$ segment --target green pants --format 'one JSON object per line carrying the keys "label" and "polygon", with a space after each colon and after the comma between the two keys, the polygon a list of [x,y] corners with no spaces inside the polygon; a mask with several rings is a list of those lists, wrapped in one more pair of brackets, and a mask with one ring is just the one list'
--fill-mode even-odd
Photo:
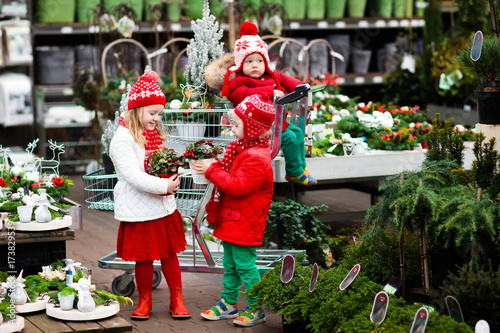
{"label": "green pants", "polygon": [[[239,245],[226,242],[223,242],[224,253],[223,260],[223,265],[225,272],[223,275],[223,286],[222,297],[228,304],[237,304],[238,297],[242,282],[245,282],[245,291],[248,291],[255,283],[260,281],[260,275],[255,264],[257,256],[256,251],[257,247]],[[247,298],[247,304],[251,307],[255,302],[255,297]]]}
{"label": "green pants", "polygon": [[292,177],[301,176],[304,172],[304,168],[306,168],[305,153],[305,147],[304,134],[301,129],[294,125],[295,124],[290,124],[286,130],[282,132],[281,143],[285,160],[285,167],[286,175]]}

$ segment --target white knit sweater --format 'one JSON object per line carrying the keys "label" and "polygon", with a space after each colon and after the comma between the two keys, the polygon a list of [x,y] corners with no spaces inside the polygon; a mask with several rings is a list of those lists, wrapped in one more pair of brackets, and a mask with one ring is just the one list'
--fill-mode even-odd
{"label": "white knit sweater", "polygon": [[160,195],[167,193],[168,179],[164,179],[153,176],[146,173],[144,167],[145,149],[136,144],[130,131],[123,126],[119,126],[111,142],[110,149],[110,156],[114,164],[118,178],[114,191],[114,200],[115,204],[114,213],[114,218],[120,221],[135,222],[147,221],[157,219],[172,214],[176,208],[176,203],[173,195]]}

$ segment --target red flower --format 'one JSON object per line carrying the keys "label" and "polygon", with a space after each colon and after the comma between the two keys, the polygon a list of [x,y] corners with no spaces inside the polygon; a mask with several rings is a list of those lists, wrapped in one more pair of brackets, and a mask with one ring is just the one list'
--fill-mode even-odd
{"label": "red flower", "polygon": [[55,177],[53,178],[52,179],[53,183],[58,186],[62,186],[64,182],[65,181],[61,178],[63,177]]}
{"label": "red flower", "polygon": [[1,177],[0,178],[0,187],[6,187],[6,183],[4,179]]}
{"label": "red flower", "polygon": [[40,187],[40,182],[36,183],[34,183],[30,186],[33,188],[38,187]]}

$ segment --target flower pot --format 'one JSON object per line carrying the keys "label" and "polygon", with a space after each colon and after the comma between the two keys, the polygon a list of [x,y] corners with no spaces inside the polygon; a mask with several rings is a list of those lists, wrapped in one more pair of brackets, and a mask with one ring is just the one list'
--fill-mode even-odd
{"label": "flower pot", "polygon": [[115,172],[115,168],[113,163],[109,155],[105,153],[102,153],[101,156],[104,169],[106,174],[112,174]]}
{"label": "flower pot", "polygon": [[35,13],[40,23],[66,23],[75,22],[76,0],[40,0],[36,2],[36,11]]}
{"label": "flower pot", "polygon": [[306,11],[308,20],[309,19],[321,19],[325,18],[325,14],[326,6],[325,1],[327,0],[307,0],[307,9]]}
{"label": "flower pot", "polygon": [[500,92],[487,92],[475,91],[475,96],[477,100],[479,119],[479,123],[484,124],[500,124]]}
{"label": "flower pot", "polygon": [[172,0],[168,2],[167,7],[167,15],[168,21],[170,21],[175,22],[180,21],[181,15],[181,13],[180,0]]}
{"label": "flower pot", "polygon": [[372,51],[370,50],[357,49],[353,49],[352,62],[353,60],[353,72],[356,73],[363,74],[367,73],[369,68],[371,57]]}
{"label": "flower pot", "polygon": [[199,19],[202,18],[203,14],[203,10],[204,0],[185,0],[184,2],[187,8],[185,10],[185,15],[189,18],[193,20]]}
{"label": "flower pot", "polygon": [[179,136],[186,140],[197,141],[203,138],[205,133],[206,128],[206,124],[201,122],[185,122],[181,120],[176,120],[176,126]]}
{"label": "flower pot", "polygon": [[427,6],[428,5],[426,1],[424,0],[416,0],[415,3],[415,15],[421,17],[424,15],[425,9]]}
{"label": "flower pot", "polygon": [[412,17],[413,15],[413,1],[415,0],[406,0],[405,9],[405,17]]}
{"label": "flower pot", "polygon": [[[196,184],[202,185],[207,184],[211,183],[210,182],[205,176],[204,174],[198,174],[193,171],[192,170],[192,175],[193,183]],[[210,162],[208,163],[213,163],[216,161],[215,158],[210,158],[212,159],[199,160],[201,161]]]}
{"label": "flower pot", "polygon": [[395,17],[399,18],[404,17],[406,10],[405,11],[406,5],[406,1],[408,0],[394,0],[393,8],[394,16]]}
{"label": "flower pot", "polygon": [[344,58],[344,62],[337,58],[335,58],[335,65],[336,73],[341,75],[346,73],[348,64],[350,59],[351,49],[350,36],[347,34],[332,34],[327,36],[328,41],[334,50],[336,52],[340,53]]}
{"label": "flower pot", "polygon": [[326,3],[326,17],[329,18],[343,18],[345,14],[345,11],[347,0],[327,0]]}
{"label": "flower pot", "polygon": [[285,11],[287,19],[303,19],[305,18],[306,10],[306,0],[296,0],[294,1],[284,1],[283,3],[283,7]]}
{"label": "flower pot", "polygon": [[92,22],[94,18],[92,10],[95,9],[98,4],[100,4],[100,0],[77,0],[77,22]]}
{"label": "flower pot", "polygon": [[20,222],[25,223],[31,222],[32,218],[33,207],[31,206],[19,206],[18,205],[17,210],[19,217]]}
{"label": "flower pot", "polygon": [[365,16],[365,10],[366,8],[367,0],[348,0],[348,7],[349,17],[357,18],[361,18]]}
{"label": "flower pot", "polygon": [[375,15],[377,15],[381,17],[388,18],[392,16],[393,2],[393,0],[377,0],[375,4]]}
{"label": "flower pot", "polygon": [[75,297],[74,293],[64,296],[61,295],[61,292],[58,293],[58,298],[61,309],[61,310],[68,311],[73,309],[73,306]]}

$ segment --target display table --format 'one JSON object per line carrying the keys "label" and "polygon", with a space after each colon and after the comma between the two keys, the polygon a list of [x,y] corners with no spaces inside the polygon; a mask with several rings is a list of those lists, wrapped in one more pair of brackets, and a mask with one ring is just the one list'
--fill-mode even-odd
{"label": "display table", "polygon": [[50,317],[44,312],[34,314],[24,315],[25,321],[25,326],[23,332],[37,333],[46,332],[54,333],[65,332],[132,332],[133,330],[132,325],[120,316],[116,315],[108,318],[99,320],[81,321],[76,322],[72,321],[64,321]]}
{"label": "display table", "polygon": [[[420,169],[425,158],[426,150],[418,149],[411,151],[383,151],[377,150],[369,151],[364,155],[340,156],[330,156],[306,158],[306,162],[308,169],[319,184],[312,186],[304,186],[291,183],[285,179],[285,161],[281,155],[272,160],[275,186],[274,190],[275,196],[281,196],[298,200],[297,195],[304,191],[339,189],[350,189],[370,194],[370,205],[376,203],[380,182],[386,177],[406,171],[415,171]],[[340,221],[364,218],[366,211],[336,213],[323,213],[318,217],[324,222],[330,224]],[[464,167],[467,171],[471,168],[474,157],[471,147],[465,147],[464,152]]]}
{"label": "display table", "polygon": [[[61,260],[66,258],[66,241],[75,240],[75,234],[73,229],[67,228],[62,229],[47,231],[35,231],[31,232],[23,231],[15,231],[14,237],[15,241],[15,262],[10,261],[6,255],[0,257],[0,270],[5,271],[12,271],[9,267],[9,263],[14,264],[14,268],[19,272],[24,268],[23,276],[38,274],[41,270],[42,266],[48,265],[54,262],[58,259]],[[6,253],[10,252],[9,247],[13,247],[12,240],[9,241],[9,234],[5,227],[0,233],[0,253]]]}
{"label": "display table", "polygon": [[[352,181],[380,180],[380,179],[406,171],[412,171],[420,169],[425,158],[426,151],[420,149],[411,151],[385,151],[377,150],[369,151],[364,155],[340,156],[329,156],[310,158],[306,158],[306,162],[308,169],[319,184]],[[277,183],[286,183],[285,174],[285,162],[283,156],[277,156],[272,162],[274,174],[274,181]],[[464,149],[464,168],[470,170],[474,156],[471,148]],[[306,189],[314,189],[314,185]]]}

